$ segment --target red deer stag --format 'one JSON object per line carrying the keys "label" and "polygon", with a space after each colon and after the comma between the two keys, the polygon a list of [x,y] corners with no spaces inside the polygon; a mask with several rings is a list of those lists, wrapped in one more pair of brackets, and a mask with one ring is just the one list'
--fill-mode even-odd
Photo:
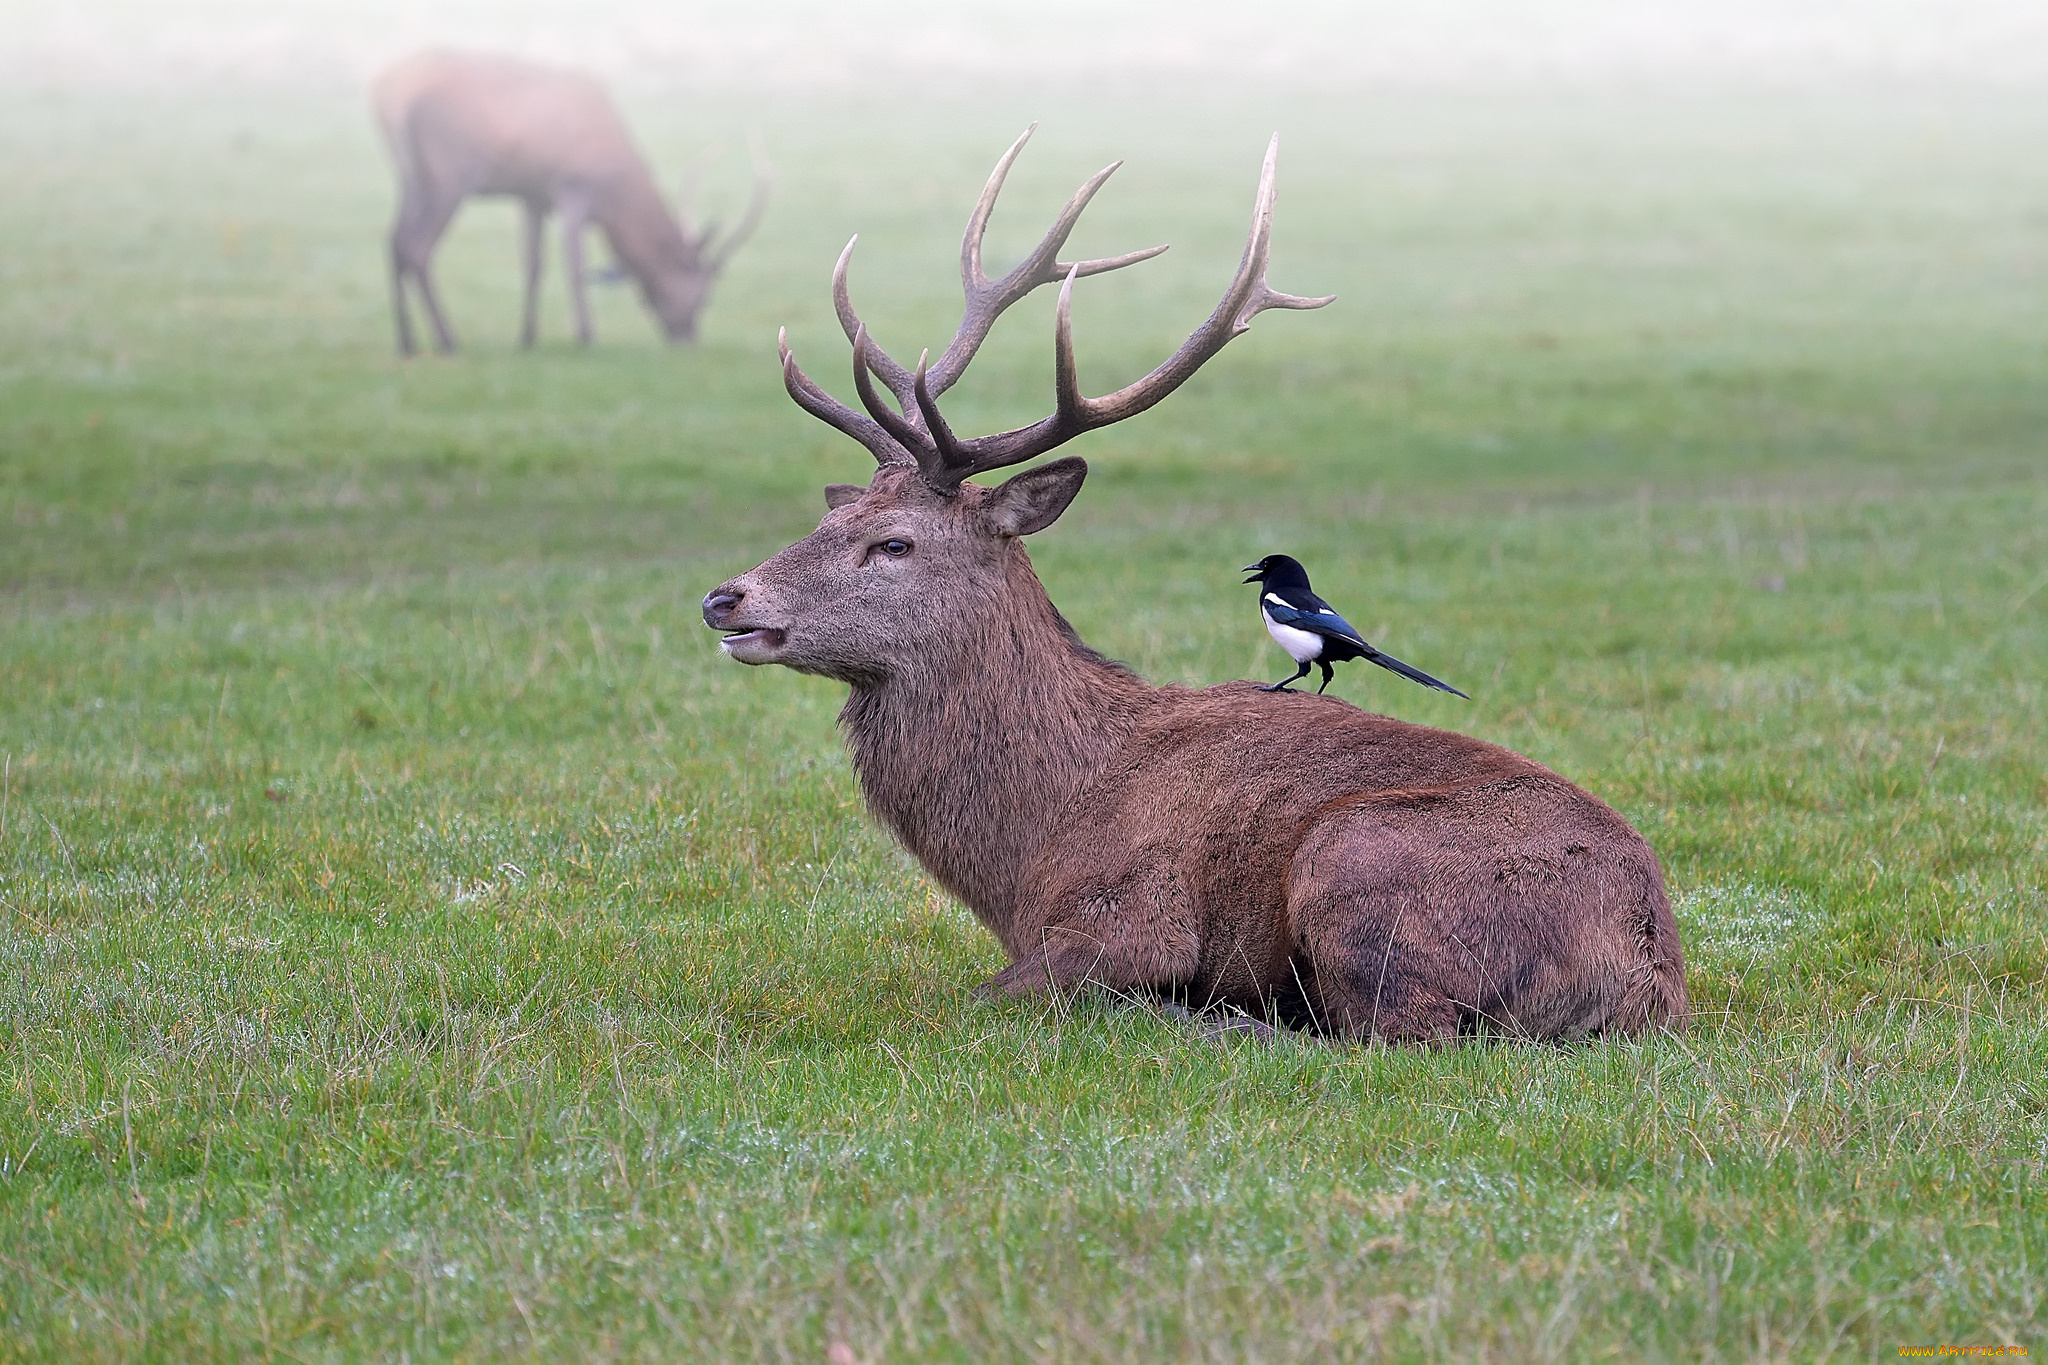
{"label": "red deer stag", "polygon": [[[1470,1031],[1553,1038],[1629,1033],[1684,1018],[1682,952],[1655,853],[1611,808],[1533,761],[1476,739],[1363,712],[1334,697],[1266,693],[1242,680],[1200,690],[1150,686],[1083,643],[1040,586],[1021,539],[1052,524],[1080,490],[1087,466],[1070,456],[985,487],[967,477],[1022,462],[1160,402],[1267,308],[1309,309],[1331,301],[1279,294],[1266,285],[1277,137],[1266,155],[1243,262],[1217,308],[1176,353],[1142,379],[1100,399],[1080,392],[1069,322],[1074,280],[1141,261],[1165,248],[1067,265],[1054,258],[1112,166],[1084,183],[1028,258],[1000,280],[983,274],[981,244],[992,206],[1030,130],[999,161],[967,225],[961,263],[967,306],[957,334],[936,362],[907,368],[880,350],[854,311],[845,283],[850,246],[833,275],[834,304],[850,343],[862,414],[817,387],[782,346],[785,387],[799,406],[866,446],[880,466],[869,486],[831,485],[819,529],[706,596],[702,613],[732,658],[828,676],[851,686],[841,719],[869,808],[998,938],[1012,962],[982,989],[1007,997],[1092,983],[1177,1005],[1223,1004],[1331,1035],[1440,1042]],[[938,407],[1004,308],[1057,281],[1055,412],[1030,426],[970,439],[951,430]]]}
{"label": "red deer stag", "polygon": [[551,209],[561,214],[564,259],[578,343],[592,340],[582,246],[586,225],[602,230],[622,270],[634,280],[670,342],[691,344],[713,282],[761,219],[770,185],[758,166],[750,206],[734,230],[714,246],[715,224],[693,233],[684,217],[671,212],[612,103],[598,82],[579,73],[500,57],[428,51],[399,62],[375,80],[372,107],[399,173],[400,202],[390,239],[391,284],[399,351],[415,353],[406,284],[415,285],[442,353],[456,346],[431,275],[431,255],[464,199],[477,195],[514,197],[524,205],[524,306],[520,342],[528,348],[535,343],[544,221]]}

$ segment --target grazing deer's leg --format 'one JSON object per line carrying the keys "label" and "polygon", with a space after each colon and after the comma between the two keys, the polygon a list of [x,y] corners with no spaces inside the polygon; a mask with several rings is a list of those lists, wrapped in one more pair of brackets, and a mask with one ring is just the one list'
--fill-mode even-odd
{"label": "grazing deer's leg", "polygon": [[456,342],[439,299],[437,290],[429,266],[421,265],[415,273],[423,304],[434,332],[437,350],[443,354],[452,354],[456,349]]}
{"label": "grazing deer's leg", "polygon": [[[459,196],[435,192],[430,185],[408,186],[404,193],[399,219],[393,231],[394,288],[402,292],[404,278],[409,275],[417,286],[440,352],[451,353],[456,344],[439,301],[431,270],[432,252],[447,228],[461,202]],[[400,312],[400,348],[410,355],[411,329],[402,306]]]}
{"label": "grazing deer's leg", "polygon": [[543,270],[543,229],[547,207],[544,200],[528,199],[523,202],[523,230],[522,234],[524,293],[520,346],[530,350],[536,343],[540,284]]}
{"label": "grazing deer's leg", "polygon": [[399,354],[407,358],[417,353],[405,281],[416,274],[415,262],[418,258],[422,193],[411,182],[401,184],[400,203],[389,237],[389,261],[392,301]]}
{"label": "grazing deer's leg", "polygon": [[416,345],[411,324],[405,282],[408,271],[401,262],[395,244],[390,253],[390,283],[397,338],[397,348],[401,357],[410,357],[416,354]]}
{"label": "grazing deer's leg", "polygon": [[563,251],[576,338],[579,345],[588,346],[592,341],[592,329],[589,310],[583,247],[588,214],[586,206],[578,200],[566,199],[559,204],[562,218]]}
{"label": "grazing deer's leg", "polygon": [[413,204],[417,211],[401,230],[406,237],[406,245],[401,248],[415,283],[420,287],[420,305],[426,309],[426,320],[434,329],[434,349],[445,355],[455,351],[455,333],[449,329],[449,316],[440,309],[440,291],[434,288],[434,250],[463,203],[457,194],[438,194],[423,191]]}

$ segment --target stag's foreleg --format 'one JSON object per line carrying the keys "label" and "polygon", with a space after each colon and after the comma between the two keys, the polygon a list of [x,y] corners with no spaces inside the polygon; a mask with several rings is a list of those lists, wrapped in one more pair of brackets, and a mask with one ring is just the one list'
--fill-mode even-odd
{"label": "stag's foreleg", "polygon": [[1113,991],[1166,992],[1193,979],[1200,962],[1200,943],[1192,900],[1170,872],[1145,869],[1116,885],[1075,894],[1054,894],[1024,908],[1006,938],[1017,960],[979,988],[984,995],[1012,998],[1094,984]]}

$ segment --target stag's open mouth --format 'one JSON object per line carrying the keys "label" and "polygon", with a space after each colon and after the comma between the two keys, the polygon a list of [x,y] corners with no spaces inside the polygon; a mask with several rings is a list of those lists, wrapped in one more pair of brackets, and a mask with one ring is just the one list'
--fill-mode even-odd
{"label": "stag's open mouth", "polygon": [[721,649],[729,656],[747,663],[767,662],[785,643],[786,633],[779,628],[767,627],[728,628],[720,643]]}

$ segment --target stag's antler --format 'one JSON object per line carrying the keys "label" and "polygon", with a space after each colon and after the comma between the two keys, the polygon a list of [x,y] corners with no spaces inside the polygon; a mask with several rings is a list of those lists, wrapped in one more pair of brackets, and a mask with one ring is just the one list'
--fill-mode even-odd
{"label": "stag's antler", "polygon": [[[1278,135],[1269,143],[1255,205],[1252,230],[1236,276],[1213,313],[1168,360],[1137,382],[1105,397],[1089,399],[1079,392],[1071,335],[1071,296],[1074,279],[1137,263],[1167,250],[1163,245],[1110,258],[1064,264],[1055,259],[1089,200],[1121,162],[1108,166],[1081,186],[1034,250],[1001,280],[989,281],[981,267],[982,238],[1007,172],[1036,127],[1034,123],[999,160],[966,227],[961,263],[966,302],[962,323],[936,365],[928,365],[928,351],[910,371],[876,347],[851,305],[845,276],[856,237],[840,256],[833,275],[834,308],[853,347],[855,385],[869,416],[856,412],[819,388],[798,367],[783,335],[780,346],[786,388],[801,407],[865,445],[882,465],[914,465],[931,485],[949,493],[974,474],[1023,462],[1092,430],[1138,414],[1166,397],[1267,308],[1314,309],[1335,297],[1307,298],[1275,292],[1265,282],[1270,240]],[[965,371],[999,314],[1037,287],[1062,280],[1056,319],[1056,411],[1039,422],[1009,431],[964,440],[952,434],[935,402]],[[870,375],[880,378],[897,400],[895,410],[875,391]]]}

